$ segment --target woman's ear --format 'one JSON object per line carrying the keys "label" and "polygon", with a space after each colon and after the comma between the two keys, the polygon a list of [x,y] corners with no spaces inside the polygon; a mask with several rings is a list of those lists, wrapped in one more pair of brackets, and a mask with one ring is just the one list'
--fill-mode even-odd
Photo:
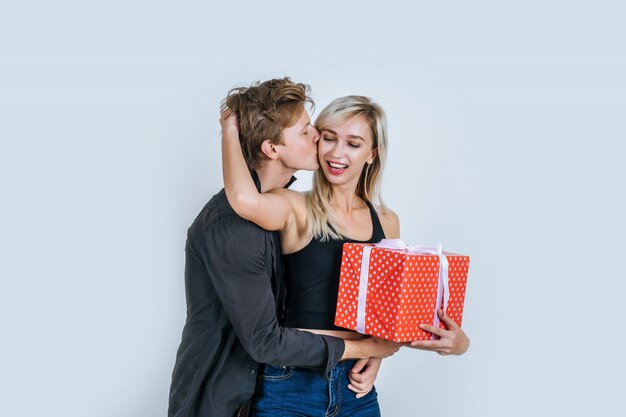
{"label": "woman's ear", "polygon": [[367,164],[370,165],[373,163],[377,156],[377,149],[373,149],[370,157],[367,161]]}
{"label": "woman's ear", "polygon": [[262,153],[272,160],[276,160],[278,157],[278,152],[275,145],[268,139],[267,139],[261,143],[261,149]]}

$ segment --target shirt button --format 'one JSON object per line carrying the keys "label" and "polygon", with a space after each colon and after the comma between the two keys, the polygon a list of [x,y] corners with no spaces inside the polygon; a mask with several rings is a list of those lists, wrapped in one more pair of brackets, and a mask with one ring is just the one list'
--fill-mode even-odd
{"label": "shirt button", "polygon": [[250,373],[252,375],[253,375],[257,372],[255,370],[251,370]]}

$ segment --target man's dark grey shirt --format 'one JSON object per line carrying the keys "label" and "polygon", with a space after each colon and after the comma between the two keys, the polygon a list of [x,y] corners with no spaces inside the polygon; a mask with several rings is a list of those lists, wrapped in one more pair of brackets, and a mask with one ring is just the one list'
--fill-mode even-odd
{"label": "man's dark grey shirt", "polygon": [[[276,232],[269,232],[238,216],[229,205],[224,190],[220,190],[204,207],[189,229],[186,244],[185,286],[187,309],[187,317],[172,376],[170,391],[168,417],[231,417],[254,393],[259,363],[296,366],[317,367],[325,376],[338,363],[346,347],[341,339],[280,327],[277,318],[276,293],[280,293],[282,272],[280,243]],[[253,173],[256,185],[260,189],[257,175]]]}

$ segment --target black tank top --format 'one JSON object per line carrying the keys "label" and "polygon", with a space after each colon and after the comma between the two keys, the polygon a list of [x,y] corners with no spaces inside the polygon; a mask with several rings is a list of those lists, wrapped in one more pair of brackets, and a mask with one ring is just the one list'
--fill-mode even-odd
{"label": "black tank top", "polygon": [[371,204],[367,202],[369,208],[373,226],[373,232],[371,238],[365,242],[351,239],[331,240],[324,242],[314,238],[302,250],[283,256],[285,268],[286,298],[285,302],[284,323],[285,327],[330,330],[347,330],[334,325],[334,321],[337,298],[343,244],[347,242],[366,243],[376,243],[385,238],[384,232],[376,212]]}

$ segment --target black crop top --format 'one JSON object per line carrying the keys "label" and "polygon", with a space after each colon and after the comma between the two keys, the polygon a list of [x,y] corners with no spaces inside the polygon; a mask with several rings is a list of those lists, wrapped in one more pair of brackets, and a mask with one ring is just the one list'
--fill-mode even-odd
{"label": "black crop top", "polygon": [[324,242],[314,238],[302,249],[291,254],[283,255],[285,266],[286,295],[284,317],[284,323],[285,327],[330,330],[347,330],[334,325],[342,252],[343,242],[370,243],[376,243],[385,238],[384,232],[376,212],[368,201],[373,227],[372,237],[366,241],[360,241],[351,239],[331,240]]}

